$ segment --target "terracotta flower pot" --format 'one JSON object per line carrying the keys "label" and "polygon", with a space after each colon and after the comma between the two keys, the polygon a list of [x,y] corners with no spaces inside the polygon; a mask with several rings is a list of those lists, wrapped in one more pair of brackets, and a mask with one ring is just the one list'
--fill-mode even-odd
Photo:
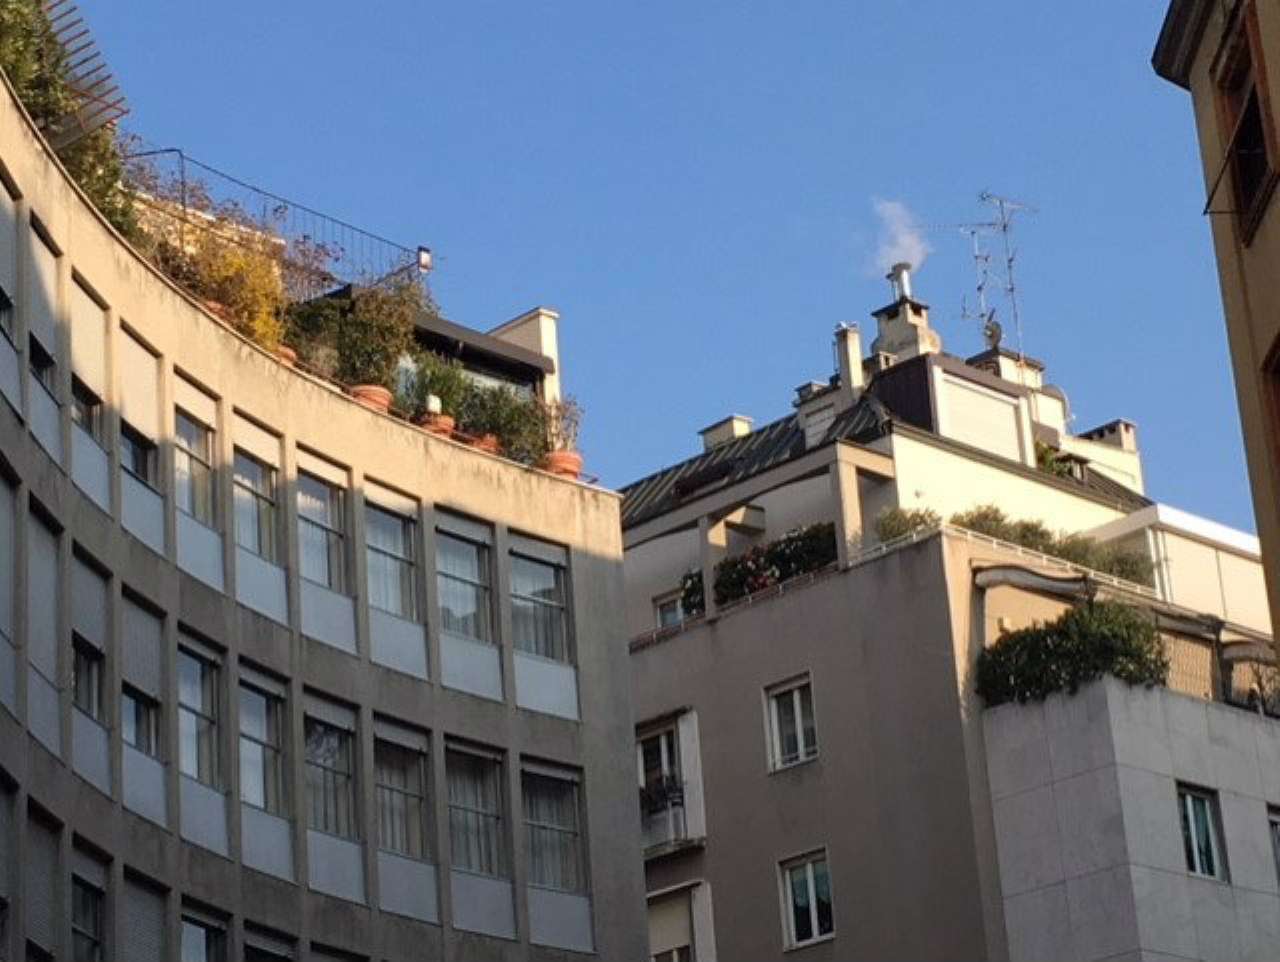
{"label": "terracotta flower pot", "polygon": [[285,366],[292,367],[297,363],[298,356],[295,350],[287,345],[279,344],[275,349],[275,353],[277,357]]}
{"label": "terracotta flower pot", "polygon": [[451,415],[440,413],[427,413],[418,418],[416,422],[418,426],[422,427],[429,432],[444,437],[451,437],[456,423],[455,418]]}
{"label": "terracotta flower pot", "polygon": [[485,434],[480,437],[472,441],[472,446],[482,451],[496,455],[501,452],[501,444],[499,438],[493,434]]}
{"label": "terracotta flower pot", "polygon": [[581,475],[583,464],[583,458],[580,452],[573,450],[552,450],[545,455],[540,463],[542,468],[552,474],[559,476],[576,479]]}
{"label": "terracotta flower pot", "polygon": [[382,413],[388,413],[393,397],[391,392],[386,388],[380,385],[355,385],[350,387],[350,393],[354,399],[365,406]]}

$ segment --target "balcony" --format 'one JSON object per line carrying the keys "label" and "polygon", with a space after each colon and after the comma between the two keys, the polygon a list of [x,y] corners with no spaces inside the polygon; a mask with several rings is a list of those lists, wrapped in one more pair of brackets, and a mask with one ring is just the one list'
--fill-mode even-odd
{"label": "balcony", "polygon": [[688,830],[685,803],[685,784],[678,776],[670,775],[640,788],[641,825],[643,850],[646,859],[662,857],[690,848],[702,848],[705,844],[705,838],[692,838]]}

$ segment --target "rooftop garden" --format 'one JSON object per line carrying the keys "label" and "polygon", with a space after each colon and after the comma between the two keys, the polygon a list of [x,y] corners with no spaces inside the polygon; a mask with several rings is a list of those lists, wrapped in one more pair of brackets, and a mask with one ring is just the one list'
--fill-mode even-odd
{"label": "rooftop garden", "polygon": [[[820,570],[834,563],[838,557],[834,523],[824,522],[795,529],[773,541],[753,546],[741,554],[729,557],[719,562],[714,569],[713,597],[717,606],[723,606],[765,589],[775,586],[799,576]],[[681,581],[681,602],[686,618],[705,613],[705,595],[702,572],[688,572]]]}
{"label": "rooftop garden", "polygon": [[[339,385],[368,406],[414,421],[432,432],[562,474],[577,476],[582,466],[576,449],[581,410],[572,399],[547,405],[526,391],[480,382],[453,360],[420,350],[414,328],[441,316],[426,280],[430,252],[404,247],[246,184],[173,149],[153,149],[107,125],[58,151],[60,160],[106,219],[155,267],[233,329],[285,361]],[[76,106],[65,52],[38,0],[0,0],[0,65],[38,126],[47,131]]]}
{"label": "rooftop garden", "polygon": [[1013,702],[1038,701],[1059,690],[1073,695],[1080,686],[1108,674],[1131,685],[1164,686],[1171,664],[1158,631],[1149,614],[1119,602],[1088,600],[1075,605],[1053,621],[1009,632],[978,654],[976,691],[988,707]]}
{"label": "rooftop garden", "polygon": [[[1013,520],[996,505],[983,505],[951,516],[952,525],[1007,542],[1086,568],[1149,587],[1153,585],[1153,567],[1150,558],[1144,553],[1112,544],[1105,544],[1084,535],[1053,531],[1038,520]],[[933,510],[892,508],[882,513],[876,520],[877,534],[881,541],[890,541],[919,529],[937,527],[942,518]]]}

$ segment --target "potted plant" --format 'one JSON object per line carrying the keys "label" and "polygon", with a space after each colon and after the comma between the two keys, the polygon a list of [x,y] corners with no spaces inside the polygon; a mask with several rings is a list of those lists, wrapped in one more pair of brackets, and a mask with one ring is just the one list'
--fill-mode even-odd
{"label": "potted plant", "polygon": [[472,446],[494,453],[502,452],[513,460],[528,464],[537,463],[547,451],[547,435],[542,405],[533,397],[506,386],[488,387],[468,382],[458,412],[459,430],[473,439]]}
{"label": "potted plant", "polygon": [[421,286],[405,279],[387,287],[378,286],[361,289],[352,296],[350,313],[343,317],[338,327],[336,341],[338,378],[350,386],[349,391],[358,402],[384,413],[390,410],[400,359],[411,349],[414,318],[422,308],[423,296]]}
{"label": "potted plant", "polygon": [[447,437],[452,435],[456,422],[456,416],[470,382],[464,370],[458,362],[427,351],[419,351],[414,354],[411,373],[401,381],[397,395],[397,407],[405,411],[414,423],[436,434]]}
{"label": "potted plant", "polygon": [[561,400],[550,402],[545,407],[549,449],[538,463],[540,467],[552,474],[575,479],[581,475],[584,460],[577,447],[582,414],[582,410],[575,398],[567,397]]}
{"label": "potted plant", "polygon": [[444,412],[441,398],[434,394],[428,394],[425,403],[425,412],[415,419],[415,423],[424,428],[431,433],[446,437],[452,436],[456,423],[455,418],[451,415]]}

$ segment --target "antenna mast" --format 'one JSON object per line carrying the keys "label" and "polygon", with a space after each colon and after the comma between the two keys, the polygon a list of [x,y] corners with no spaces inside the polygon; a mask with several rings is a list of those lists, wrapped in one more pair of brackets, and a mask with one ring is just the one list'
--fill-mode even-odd
{"label": "antenna mast", "polygon": [[994,194],[989,191],[982,191],[979,195],[980,202],[992,204],[996,208],[997,219],[991,226],[1002,235],[1005,266],[1005,292],[1009,302],[1015,328],[1020,372],[1025,359],[1022,327],[1018,302],[1014,270],[1017,251],[1013,244],[1012,235],[1013,219],[1018,212],[1036,213],[1036,209],[1026,204]]}

